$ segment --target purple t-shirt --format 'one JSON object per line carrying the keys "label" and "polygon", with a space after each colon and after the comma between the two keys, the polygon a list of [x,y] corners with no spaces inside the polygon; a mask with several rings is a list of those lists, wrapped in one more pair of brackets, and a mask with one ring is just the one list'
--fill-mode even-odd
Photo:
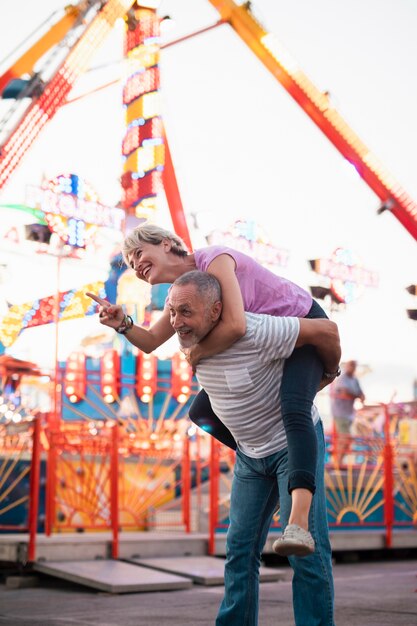
{"label": "purple t-shirt", "polygon": [[194,254],[197,268],[202,271],[207,271],[209,265],[216,257],[222,254],[227,254],[233,258],[236,264],[235,272],[241,289],[245,312],[260,313],[286,317],[290,316],[299,317],[305,317],[312,305],[312,297],[308,292],[294,283],[275,274],[261,265],[250,256],[228,247],[215,245],[195,250]]}

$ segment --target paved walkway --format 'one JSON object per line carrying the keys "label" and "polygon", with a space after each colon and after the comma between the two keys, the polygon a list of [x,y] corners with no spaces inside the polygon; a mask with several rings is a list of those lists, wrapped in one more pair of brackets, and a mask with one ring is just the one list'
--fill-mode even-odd
{"label": "paved walkway", "polygon": [[[93,591],[72,584],[42,576],[38,587],[25,589],[8,589],[5,584],[0,584],[0,625],[9,626],[207,626],[213,626],[218,606],[222,596],[222,587],[199,587],[178,591],[115,595]],[[417,559],[411,560],[391,560],[342,564],[336,564],[334,570],[336,594],[336,626],[417,626]],[[284,581],[262,584],[259,626],[294,626],[291,603],[291,570],[284,565],[287,574]]]}

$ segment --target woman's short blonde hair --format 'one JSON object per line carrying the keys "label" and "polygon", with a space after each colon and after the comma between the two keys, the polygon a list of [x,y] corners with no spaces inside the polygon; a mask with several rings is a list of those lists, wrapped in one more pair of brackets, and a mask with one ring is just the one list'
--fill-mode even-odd
{"label": "woman's short blonde hair", "polygon": [[153,245],[159,245],[165,238],[172,242],[171,252],[179,256],[186,256],[188,253],[185,243],[174,233],[157,225],[144,223],[138,226],[131,231],[126,237],[122,245],[122,254],[125,262],[129,267],[130,263],[130,256],[142,248],[143,243],[149,243]]}

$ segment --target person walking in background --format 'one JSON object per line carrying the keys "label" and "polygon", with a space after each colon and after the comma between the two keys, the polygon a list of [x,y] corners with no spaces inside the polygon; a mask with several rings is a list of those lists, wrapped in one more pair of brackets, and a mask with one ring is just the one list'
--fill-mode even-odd
{"label": "person walking in background", "polygon": [[355,376],[357,364],[356,360],[350,360],[345,363],[342,375],[333,382],[330,390],[331,406],[331,411],[334,422],[334,427],[337,440],[337,452],[336,456],[341,464],[348,449],[352,426],[355,416],[355,402],[358,398],[362,403],[365,401],[365,396],[359,382],[358,378]]}

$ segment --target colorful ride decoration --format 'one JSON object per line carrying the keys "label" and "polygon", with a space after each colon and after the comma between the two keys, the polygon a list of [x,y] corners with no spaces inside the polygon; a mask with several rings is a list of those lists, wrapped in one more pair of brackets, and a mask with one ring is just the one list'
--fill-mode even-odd
{"label": "colorful ride decoration", "polygon": [[81,318],[87,315],[91,315],[97,313],[97,305],[84,292],[91,291],[105,297],[104,282],[98,281],[78,288],[29,302],[10,306],[8,313],[0,321],[0,342],[6,347],[10,347],[22,331],[37,326],[72,319]]}
{"label": "colorful ride decoration", "polygon": [[[39,83],[40,90],[31,93],[32,102],[19,125],[11,134],[2,146],[0,158],[0,189],[5,184],[19,163],[21,159],[47,123],[53,118],[60,107],[64,104],[75,82],[88,68],[95,52],[112,30],[117,19],[122,18],[132,5],[133,0],[109,0],[104,3],[94,0],[83,5],[83,9],[73,25],[74,30],[72,34],[73,44],[69,52],[62,63],[51,72],[50,68],[46,84]],[[58,59],[62,59],[61,55],[56,55]],[[90,10],[95,6],[96,12]]]}
{"label": "colorful ride decoration", "polygon": [[51,180],[44,180],[41,187],[29,186],[27,192],[27,203],[42,211],[45,220],[51,231],[57,234],[63,243],[76,248],[83,248],[94,243],[94,238],[100,228],[109,228],[116,231],[122,231],[124,226],[125,212],[117,207],[108,207],[99,202],[97,194],[89,184],[75,174],[62,174]]}
{"label": "colorful ride decoration", "polygon": [[[339,530],[348,531],[372,530],[381,532],[385,538],[386,548],[394,547],[395,533],[406,529],[414,531],[417,518],[417,402],[374,406],[375,418],[383,417],[383,429],[366,436],[338,435],[334,433],[326,437],[325,481],[328,517],[330,530],[335,533]],[[234,463],[234,453],[213,439],[211,445],[210,476],[210,514],[211,518],[209,543],[211,552],[216,553],[216,537],[226,532],[229,525],[230,487],[224,491],[224,486],[231,483]],[[401,425],[404,421],[413,423],[412,430],[416,436],[406,444],[400,440]],[[273,533],[280,516],[276,516],[271,527]],[[343,456],[339,453],[343,447]]]}
{"label": "colorful ride decoration", "polygon": [[161,114],[159,56],[160,48],[160,20],[155,10],[134,6],[126,15],[125,55],[128,62],[129,73],[123,89],[123,103],[126,108],[126,132],[122,142],[122,152],[124,160],[121,182],[123,191],[123,206],[128,214],[141,218],[153,219],[157,208],[157,197],[163,188],[162,174],[165,161],[165,150]]}
{"label": "colorful ride decoration", "polygon": [[80,402],[85,397],[86,391],[86,358],[84,353],[80,351],[75,351],[70,354],[67,359],[64,380],[64,392],[68,397],[70,402],[73,403]]}
{"label": "colorful ride decoration", "polygon": [[147,354],[142,352],[138,354],[136,361],[136,381],[135,390],[141,402],[148,404],[156,392],[157,386],[157,357],[153,354]]}
{"label": "colorful ride decoration", "polygon": [[[185,420],[175,418],[166,405],[156,420],[134,408],[136,399],[130,397],[130,409],[122,400],[124,416],[107,405],[107,419],[61,423],[59,429],[49,427],[41,417],[23,422],[18,429],[0,423],[0,529],[26,532],[31,529],[31,559],[35,558],[36,528],[47,532],[113,529],[113,556],[117,556],[119,530],[147,530],[164,527],[195,530],[195,514],[191,515],[192,502],[209,522],[208,527],[210,552],[216,554],[216,540],[227,531],[234,453],[206,435],[201,436],[211,441],[211,454],[190,443]],[[338,453],[340,443],[331,434],[326,441],[326,494],[331,532],[377,531],[384,536],[386,548],[395,547],[395,537],[404,530],[414,531],[417,520],[417,442],[405,444],[398,438],[399,426],[403,419],[417,420],[417,410],[405,416],[402,406],[380,406],[387,416],[384,431],[378,435],[363,437],[350,436],[344,457],[340,461]],[[201,500],[201,485],[209,477],[208,500]],[[40,445],[46,455],[48,471],[41,464]],[[46,476],[46,492],[41,481],[41,476]],[[270,531],[273,535],[277,522],[276,517]]]}
{"label": "colorful ride decoration", "polygon": [[[179,508],[183,507],[186,499],[182,482],[184,466],[189,472],[188,450],[183,437],[170,439],[169,445],[160,449],[153,445],[148,448],[142,446],[140,434],[128,432],[110,419],[93,433],[90,424],[65,424],[57,431],[49,431],[47,449],[52,470],[48,475],[49,505],[47,509],[47,526],[51,532],[109,529],[117,523],[117,530],[151,530],[154,524],[154,511],[179,498]],[[184,524],[181,520],[179,525],[182,529]]]}
{"label": "colorful ride decoration", "polygon": [[[85,394],[78,393],[76,402],[72,401],[67,389],[68,373],[73,374],[74,370],[67,362],[60,364],[58,382],[62,382],[62,423],[90,423],[94,431],[100,429],[109,420],[116,420],[132,432],[140,432],[146,448],[155,444],[165,447],[170,438],[185,432],[189,426],[187,415],[190,404],[199,387],[195,379],[187,373],[187,393],[187,397],[177,397],[172,382],[173,358],[159,359],[153,354],[135,353],[131,351],[123,352],[123,357],[115,347],[104,347],[97,357],[85,357],[84,376],[80,378],[85,386]],[[71,393],[74,382],[69,380]],[[75,379],[79,376],[76,372]]]}
{"label": "colorful ride decoration", "polygon": [[[57,484],[53,504],[47,515],[51,525],[50,530],[70,530],[76,528],[98,528],[112,525],[109,512],[112,508],[111,501],[115,478],[113,469],[115,445],[118,451],[118,504],[117,509],[118,527],[137,530],[149,529],[155,523],[153,511],[174,501],[183,490],[183,448],[189,421],[185,419],[189,405],[177,401],[172,395],[169,370],[171,366],[170,360],[160,361],[153,355],[145,355],[126,352],[121,360],[116,349],[105,349],[99,359],[86,357],[86,395],[75,405],[63,397],[63,418],[58,431],[51,432],[51,466],[56,474]],[[63,364],[61,375],[65,381],[68,374],[68,364]],[[118,428],[118,442],[113,441],[114,423]],[[64,445],[66,452],[57,453]],[[117,392],[108,387],[117,385]]]}
{"label": "colorful ride decoration", "polygon": [[172,358],[171,381],[172,393],[173,397],[180,403],[185,403],[189,398],[191,393],[193,374],[192,369],[188,363],[185,356],[182,352],[176,352]]}
{"label": "colorful ride decoration", "polygon": [[[145,450],[137,447],[134,439],[125,433],[120,435],[120,448],[122,452],[119,456],[119,522],[122,530],[137,529],[144,529],[153,530],[155,526],[155,512],[164,507],[169,507],[178,496],[182,500],[180,507],[184,505],[184,499],[187,482],[182,471],[186,449],[184,438],[176,439],[171,438],[170,445],[165,448],[159,449],[152,448]],[[175,520],[174,516],[167,516],[164,521],[171,527]],[[178,523],[179,529],[184,529],[181,518]]]}
{"label": "colorful ride decoration", "polygon": [[[377,406],[363,411],[373,411],[373,422],[380,425],[364,436],[337,435],[335,432],[328,442],[328,461],[326,467],[326,481],[329,521],[330,527],[350,527],[358,524],[370,527],[388,527],[387,542],[389,548],[393,528],[402,528],[417,524],[417,402]],[[347,448],[341,463],[340,448]],[[404,438],[405,429],[412,435]]]}
{"label": "colorful ride decoration", "polygon": [[315,259],[310,261],[311,269],[316,273],[326,278],[329,282],[329,290],[334,301],[341,304],[349,304],[357,299],[364,293],[366,288],[374,288],[378,287],[379,277],[377,272],[364,268],[358,256],[352,250],[341,248],[335,249],[330,258]]}
{"label": "colorful ride decoration", "polygon": [[[87,358],[85,362],[85,395],[75,402],[63,400],[64,420],[57,432],[50,428],[43,433],[42,441],[49,458],[48,498],[46,510],[49,528],[108,528],[110,524],[117,536],[120,520],[144,525],[143,512],[171,495],[176,483],[164,473],[164,467],[178,468],[180,443],[187,447],[189,440],[185,435],[187,406],[174,391],[173,361],[156,360],[156,382],[150,394],[137,394],[138,375],[136,355],[128,350],[120,361],[120,399],[116,391],[110,394],[107,403],[103,397],[100,362]],[[162,182],[165,155],[160,114],[158,54],[158,24],[155,12],[138,8],[129,13],[133,2],[92,2],[99,10],[57,71],[33,101],[25,118],[3,145],[0,158],[0,187],[4,185],[26,151],[47,122],[65,101],[75,79],[87,66],[92,53],[119,17],[128,12],[127,56],[131,71],[123,93],[128,127],[123,143],[125,169],[122,179],[125,211],[138,217],[152,217]],[[384,209],[389,209],[415,237],[417,224],[415,203],[385,171],[329,104],[327,96],[318,91],[252,15],[249,2],[238,6],[230,0],[212,0],[213,4],[257,54],[338,148],[355,166],[381,200]],[[363,523],[379,523],[382,509],[387,530],[400,520],[408,527],[416,518],[416,475],[412,450],[406,464],[385,431],[383,442],[360,441],[343,464],[334,460],[336,442],[329,443],[329,467],[328,482],[335,525],[350,524],[349,516],[355,515]],[[14,460],[8,465],[9,459],[24,450],[26,463],[29,456],[28,432],[32,434],[32,462],[30,473],[36,483],[36,464],[33,453],[40,440],[35,434],[35,424],[28,431],[12,429],[8,423],[2,430],[1,449],[5,459],[1,467],[0,488],[1,515],[25,505],[28,495],[13,494],[12,502],[6,502],[9,495],[28,475],[27,468],[18,468]],[[84,228],[77,216],[78,204],[66,202],[56,213],[48,208],[44,218],[64,244],[80,248],[93,240],[94,228]],[[210,495],[211,529],[216,530],[218,495],[213,487]],[[137,473],[144,478],[133,488],[119,479],[125,473],[132,477]],[[216,485],[215,472],[222,473],[215,452],[212,456],[212,485]],[[187,461],[182,467],[181,485],[189,485]],[[149,489],[146,478],[164,490],[163,497]],[[232,467],[232,453],[225,451],[227,474]],[[118,471],[131,461],[135,469]],[[228,493],[220,501],[228,508]],[[384,471],[383,496],[380,475]],[[30,517],[36,526],[36,511]],[[227,527],[227,519],[222,518],[223,528]]]}
{"label": "colorful ride decoration", "polygon": [[[25,226],[27,243],[33,254],[45,254],[55,258],[58,268],[61,258],[73,259],[75,263],[79,263],[81,258],[88,259],[94,257],[95,264],[102,262],[104,269],[110,261],[110,273],[107,281],[98,280],[78,287],[29,302],[11,305],[7,313],[0,321],[0,342],[6,347],[10,347],[22,331],[36,326],[84,317],[97,313],[97,304],[84,294],[89,291],[104,297],[112,297],[118,280],[126,268],[118,254],[114,261],[109,257],[114,254],[114,246],[121,241],[124,224],[125,212],[120,208],[103,205],[90,185],[75,174],[61,174],[50,180],[45,179],[40,187],[30,186],[27,192],[27,199],[32,207],[20,207],[27,215],[26,220],[37,220]],[[8,247],[17,251],[22,244],[16,228],[15,233],[9,232],[5,233]],[[100,234],[105,230],[107,235],[101,239]]]}
{"label": "colorful ride decoration", "polygon": [[[44,494],[40,495],[41,472],[43,481],[45,466],[41,467],[40,457],[41,445],[41,415],[36,407],[31,407],[25,396],[21,392],[21,386],[30,381],[34,381],[44,377],[43,373],[34,363],[3,354],[0,358],[0,531],[27,532],[32,540],[42,523],[42,517],[38,515],[39,500],[44,501]],[[29,550],[30,559],[34,552]]]}
{"label": "colorful ride decoration", "polygon": [[210,245],[220,245],[232,247],[252,257],[260,263],[272,268],[287,267],[290,254],[288,250],[283,248],[279,248],[272,244],[267,234],[263,228],[253,220],[237,220],[226,230],[214,230],[208,236],[208,241]]}
{"label": "colorful ride decoration", "polygon": [[103,352],[100,361],[101,391],[105,403],[113,403],[119,398],[120,382],[120,358],[118,352],[114,349],[108,349]]}
{"label": "colorful ride decoration", "polygon": [[30,464],[24,462],[31,450],[31,431],[29,427],[23,432],[10,435],[5,424],[0,424],[0,447],[2,455],[2,462],[0,466],[0,530],[4,530],[14,526],[21,526],[27,529],[28,523],[29,482]]}
{"label": "colorful ride decoration", "polygon": [[104,529],[110,526],[111,437],[107,433],[97,432],[93,438],[89,425],[78,426],[64,425],[58,430],[48,431],[48,486],[49,492],[47,514],[47,531],[70,529]]}
{"label": "colorful ride decoration", "polygon": [[[109,506],[110,498],[110,464],[106,447],[99,447],[97,440],[91,450],[80,449],[79,446],[66,446],[64,453],[60,455],[57,467],[58,482],[56,498],[56,515],[53,526],[54,531],[82,529],[84,530],[110,526]],[[119,458],[119,498],[118,517],[121,530],[150,530],[152,522],[152,512],[172,500],[179,485],[179,477],[176,471],[182,461],[177,454],[173,457],[166,453],[150,452],[139,452],[133,448],[132,442],[128,441],[128,447],[123,447],[123,452]],[[82,453],[74,460],[74,453],[78,451]]]}
{"label": "colorful ride decoration", "polygon": [[[59,21],[0,76],[0,95],[13,79],[18,84],[17,88],[10,87],[8,97],[16,98],[19,92],[21,100],[29,99],[31,103],[1,143],[0,162],[0,188],[5,184],[45,125],[65,103],[77,78],[88,69],[93,54],[109,33],[118,19],[126,15],[127,28],[131,31],[126,38],[126,50],[135,74],[142,69],[151,69],[148,75],[135,78],[126,90],[126,102],[143,90],[150,97],[136,103],[127,119],[129,125],[136,120],[146,120],[155,117],[160,104],[155,87],[157,72],[152,69],[157,66],[156,54],[152,47],[152,39],[159,34],[156,9],[149,9],[130,0],[93,0],[86,2],[82,0],[75,6],[66,7],[66,16]],[[381,203],[377,213],[388,212],[395,216],[413,237],[417,240],[417,204],[350,127],[333,105],[328,93],[317,88],[273,34],[255,16],[251,2],[237,3],[232,0],[209,0],[220,15],[219,23],[227,22],[346,159],[356,170],[378,197]],[[131,191],[126,196],[126,206],[134,207],[144,194],[149,198],[155,197],[159,183],[158,169],[127,169],[122,183],[124,188]],[[140,191],[138,181],[132,174],[141,172],[150,172],[146,182],[147,189]],[[44,54],[63,42],[68,52],[62,62],[62,54]],[[178,206],[171,211],[181,224],[176,230],[188,244],[183,232],[185,222],[177,211]],[[37,67],[37,63],[45,56],[55,61],[54,66]],[[136,64],[142,42],[150,48],[143,48],[145,59]],[[153,161],[157,166],[163,150],[155,150],[160,154]],[[146,151],[151,161],[155,156],[152,149]],[[138,27],[138,21],[143,23],[144,37]],[[146,6],[158,7],[159,2],[150,2]],[[132,132],[133,142],[140,143]],[[171,161],[167,148],[167,164]]]}
{"label": "colorful ride decoration", "polygon": [[[325,478],[327,494],[329,525],[348,526],[354,524],[369,525],[373,527],[384,524],[384,464],[383,445],[382,441],[358,437],[350,439],[349,453],[350,458],[342,469],[336,455],[331,452],[330,461],[325,470]],[[336,452],[336,443],[333,437],[333,452]]]}

